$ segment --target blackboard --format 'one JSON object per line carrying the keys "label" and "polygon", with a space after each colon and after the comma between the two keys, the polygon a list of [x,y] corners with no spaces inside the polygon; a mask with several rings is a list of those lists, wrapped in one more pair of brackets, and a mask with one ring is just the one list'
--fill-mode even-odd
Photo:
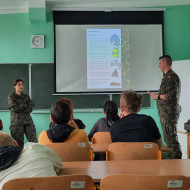
{"label": "blackboard", "polygon": [[[102,108],[105,101],[110,99],[110,96],[106,94],[97,94],[75,95],[54,95],[54,64],[46,63],[48,64],[31,64],[31,98],[34,103],[34,109],[50,109],[51,105],[55,102],[62,98],[69,98],[73,103],[75,109],[83,109],[87,108],[91,109],[96,108]],[[13,91],[13,82],[16,78],[20,78],[24,80],[25,88],[24,93],[29,94],[29,64],[0,64],[1,91],[0,100],[0,110],[8,110],[7,102],[7,98],[9,94]],[[150,97],[147,93],[143,97],[143,103],[142,107],[150,107],[151,105]],[[117,104],[119,107],[119,103],[120,95],[118,94],[116,95],[112,95],[112,98]]]}
{"label": "blackboard", "polygon": [[0,92],[0,110],[8,110],[7,99],[10,93],[14,91],[13,84],[13,82],[14,80],[19,78],[23,80],[24,82],[24,93],[28,94],[29,92],[29,68],[28,64],[0,64],[0,85],[1,83]]}
{"label": "blackboard", "polygon": [[33,64],[31,68],[32,72],[32,99],[34,103],[35,107],[35,109],[50,109],[51,105],[55,102],[62,98],[69,98],[73,103],[74,108],[102,108],[103,105],[105,101],[109,99],[109,96],[105,94],[103,95],[53,95],[54,93],[54,64]]}

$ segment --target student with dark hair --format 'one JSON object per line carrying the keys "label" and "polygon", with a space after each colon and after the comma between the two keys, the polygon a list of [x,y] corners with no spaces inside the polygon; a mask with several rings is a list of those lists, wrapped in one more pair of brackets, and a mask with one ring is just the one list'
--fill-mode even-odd
{"label": "student with dark hair", "polygon": [[85,129],[85,124],[79,119],[74,119],[73,110],[73,104],[71,100],[67,98],[63,98],[59,100],[62,101],[63,101],[69,104],[71,112],[71,116],[69,121],[69,125],[71,125],[73,127],[81,129]]}
{"label": "student with dark hair", "polygon": [[82,129],[75,128],[69,125],[68,123],[70,119],[71,115],[71,112],[70,107],[66,102],[60,101],[58,101],[54,103],[51,108],[51,115],[50,117],[52,122],[51,125],[50,129],[46,131],[42,131],[39,136],[39,140],[38,138],[40,144],[46,144],[62,142],[88,142],[88,138],[86,132]]}
{"label": "student with dark hair", "polygon": [[34,105],[32,101],[29,96],[23,93],[24,87],[24,83],[22,79],[16,79],[13,84],[14,90],[15,88],[14,92],[9,95],[8,100],[8,106],[11,113],[11,124],[10,128],[11,136],[18,142],[19,146],[24,146],[24,133],[29,142],[37,142],[36,134],[36,130],[31,116],[30,115],[30,114],[33,110]]}
{"label": "student with dark hair", "polygon": [[137,94],[135,91],[131,90],[127,91],[126,91],[121,94],[120,102],[120,106],[121,110],[120,117],[121,119],[113,125],[111,130],[110,132],[112,140],[112,142],[154,142],[158,144],[159,148],[163,147],[162,146],[162,141],[160,133],[158,128],[153,118],[150,116],[142,114],[138,114],[141,108],[142,100],[142,95]]}
{"label": "student with dark hair", "polygon": [[88,136],[90,141],[91,141],[92,136],[93,138],[94,133],[99,132],[105,132],[110,131],[110,130],[112,126],[116,121],[120,119],[118,115],[118,109],[116,103],[113,101],[106,101],[104,104],[103,109],[103,113],[104,111],[105,118],[102,118],[97,121],[91,130]]}

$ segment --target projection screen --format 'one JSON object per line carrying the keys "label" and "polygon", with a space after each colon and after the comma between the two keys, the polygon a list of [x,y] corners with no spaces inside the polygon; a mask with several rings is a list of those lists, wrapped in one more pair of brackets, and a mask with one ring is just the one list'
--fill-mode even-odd
{"label": "projection screen", "polygon": [[158,58],[163,54],[162,31],[162,24],[79,24],[55,24],[55,47],[56,51],[55,56],[56,63],[55,68],[55,93],[71,94],[80,93],[117,93],[128,89],[132,89],[136,91],[143,92],[148,90],[155,91],[159,89],[160,82],[162,77],[162,73],[158,67]]}

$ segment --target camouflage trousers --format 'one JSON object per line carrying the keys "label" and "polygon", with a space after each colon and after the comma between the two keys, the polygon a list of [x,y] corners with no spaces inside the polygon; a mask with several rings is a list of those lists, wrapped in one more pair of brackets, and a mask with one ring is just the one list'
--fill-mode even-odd
{"label": "camouflage trousers", "polygon": [[171,159],[181,159],[182,157],[181,147],[178,141],[177,130],[177,119],[175,118],[171,119],[164,117],[160,117],[160,119],[163,131],[164,139],[167,144],[168,147],[173,149],[173,151],[172,153],[168,153],[168,158]]}
{"label": "camouflage trousers", "polygon": [[36,134],[36,130],[34,124],[32,123],[28,123],[30,124],[22,125],[12,125],[10,126],[10,130],[12,138],[16,140],[18,142],[19,146],[24,146],[24,134],[25,134],[28,141],[31,142],[37,142]]}

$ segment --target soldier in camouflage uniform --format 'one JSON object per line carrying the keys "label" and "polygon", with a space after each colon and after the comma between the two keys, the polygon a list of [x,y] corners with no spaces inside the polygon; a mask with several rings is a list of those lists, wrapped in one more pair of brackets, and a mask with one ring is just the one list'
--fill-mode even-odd
{"label": "soldier in camouflage uniform", "polygon": [[177,129],[177,125],[179,116],[181,109],[180,104],[179,106],[180,86],[180,80],[178,76],[172,69],[172,60],[170,56],[166,55],[159,58],[159,65],[160,69],[164,74],[160,87],[158,94],[156,94],[149,92],[153,99],[158,101],[157,102],[157,106],[163,131],[164,137],[164,139],[168,146],[169,147],[173,149],[173,152],[168,154],[168,158],[172,159],[180,159],[182,156],[181,148],[179,142],[178,143]]}
{"label": "soldier in camouflage uniform", "polygon": [[14,81],[14,85],[15,91],[9,95],[8,100],[8,105],[11,112],[11,127],[10,125],[11,136],[17,141],[20,146],[23,146],[24,144],[24,134],[25,134],[29,142],[37,142],[36,134],[36,130],[31,117],[30,114],[32,111],[34,106],[32,101],[29,96],[21,92],[24,90],[24,84],[22,80],[21,79],[17,79]]}

